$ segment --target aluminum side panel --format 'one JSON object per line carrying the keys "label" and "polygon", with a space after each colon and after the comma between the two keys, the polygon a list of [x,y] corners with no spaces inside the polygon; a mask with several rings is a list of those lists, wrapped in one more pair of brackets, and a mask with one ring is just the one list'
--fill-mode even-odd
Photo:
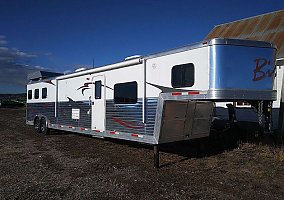
{"label": "aluminum side panel", "polygon": [[43,116],[47,117],[50,121],[52,123],[56,123],[55,112],[55,102],[45,102],[41,103],[27,103],[26,114],[26,120],[32,122],[33,122],[36,116]]}
{"label": "aluminum side panel", "polygon": [[113,131],[124,132],[135,133],[144,134],[145,132],[145,126],[142,122],[142,103],[141,99],[139,99],[136,104],[115,104],[113,100],[107,100],[106,103],[106,130]]}
{"label": "aluminum side panel", "polygon": [[152,135],[154,134],[155,122],[156,112],[158,100],[158,98],[147,98],[146,103],[146,124],[146,134],[148,135]]}
{"label": "aluminum side panel", "polygon": [[145,135],[153,135],[154,128],[155,124],[156,111],[157,103],[157,98],[146,98],[146,123],[143,123],[142,106],[142,100],[143,99],[139,98],[136,104],[114,104],[114,100],[106,100],[106,130],[110,131],[114,131],[130,133],[135,133]]}
{"label": "aluminum side panel", "polygon": [[[89,102],[90,101],[70,101],[68,102],[58,102],[58,106],[57,111],[58,114],[57,123],[61,125],[71,126],[89,128],[90,130],[91,126],[91,114],[92,116],[91,110],[91,106]],[[72,119],[72,109],[79,109],[79,119]]]}

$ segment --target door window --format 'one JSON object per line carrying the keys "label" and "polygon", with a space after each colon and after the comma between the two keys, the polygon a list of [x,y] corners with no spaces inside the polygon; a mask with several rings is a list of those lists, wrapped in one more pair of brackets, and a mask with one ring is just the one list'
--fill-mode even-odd
{"label": "door window", "polygon": [[101,91],[102,81],[95,81],[95,99],[101,99]]}

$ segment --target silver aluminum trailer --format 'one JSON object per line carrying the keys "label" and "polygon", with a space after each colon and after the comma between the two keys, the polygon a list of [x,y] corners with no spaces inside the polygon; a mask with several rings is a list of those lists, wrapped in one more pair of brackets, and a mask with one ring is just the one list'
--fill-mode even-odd
{"label": "silver aluminum trailer", "polygon": [[[214,114],[214,109],[219,102],[226,102],[242,100],[250,103],[258,110],[258,122],[269,132],[271,128],[271,107],[272,101],[276,100],[276,91],[273,87],[276,48],[270,43],[257,41],[230,39],[219,39],[210,40],[176,49],[143,57],[137,57],[113,64],[55,77],[31,79],[27,87],[27,116],[26,123],[34,126],[38,133],[47,133],[48,129],[55,129],[86,134],[101,138],[114,138],[135,141],[154,145],[155,166],[159,166],[158,157],[158,144],[209,136],[212,123],[215,119]],[[234,120],[234,110],[229,107],[230,119]]]}

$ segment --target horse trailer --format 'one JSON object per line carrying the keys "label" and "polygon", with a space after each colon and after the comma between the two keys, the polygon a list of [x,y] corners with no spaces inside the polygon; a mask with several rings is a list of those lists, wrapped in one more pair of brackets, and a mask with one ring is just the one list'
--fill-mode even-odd
{"label": "horse trailer", "polygon": [[[275,57],[276,49],[273,44],[266,42],[218,38],[191,45],[147,56],[133,56],[121,62],[76,72],[67,75],[45,76],[36,75],[31,77],[27,87],[27,116],[26,123],[33,126],[37,132],[45,134],[50,129],[55,129],[80,133],[102,138],[113,138],[134,141],[154,145],[155,159],[155,166],[158,166],[158,144],[209,136],[213,122],[218,119],[216,112],[218,105],[225,102],[240,101],[249,102],[257,111],[258,122],[266,131],[270,131],[272,122],[271,113],[272,101],[276,100],[276,91],[274,87],[275,67]],[[229,117],[232,124],[235,119],[233,106],[228,105]]]}

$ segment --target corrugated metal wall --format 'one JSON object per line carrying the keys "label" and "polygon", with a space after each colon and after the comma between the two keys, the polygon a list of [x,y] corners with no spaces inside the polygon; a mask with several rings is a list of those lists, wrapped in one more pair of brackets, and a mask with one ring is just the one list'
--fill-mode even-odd
{"label": "corrugated metal wall", "polygon": [[284,58],[284,10],[274,12],[245,19],[244,19],[229,23],[215,26],[211,32],[207,36],[205,39],[220,38],[230,38],[247,39],[265,41],[271,42],[275,44],[278,49],[277,58]]}

